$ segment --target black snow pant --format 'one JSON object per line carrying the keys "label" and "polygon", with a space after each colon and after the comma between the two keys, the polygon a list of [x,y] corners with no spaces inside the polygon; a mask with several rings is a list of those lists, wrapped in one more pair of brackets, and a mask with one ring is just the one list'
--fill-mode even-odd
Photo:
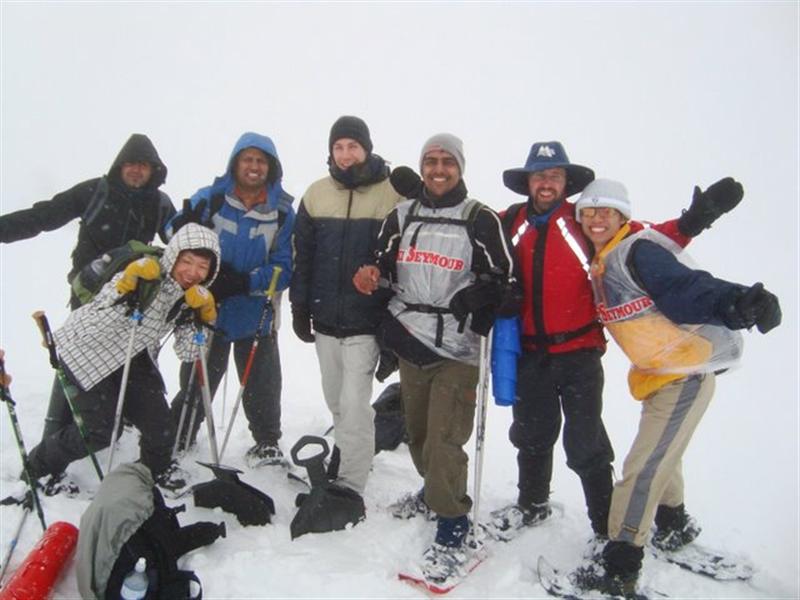
{"label": "black snow pant", "polygon": [[[260,339],[243,396],[242,403],[252,436],[257,443],[277,444],[281,436],[281,392],[282,384],[280,360],[277,342],[277,334],[273,332]],[[212,399],[227,369],[231,345],[239,378],[241,382],[253,343],[253,337],[232,341],[224,340],[220,334],[213,338],[207,358]],[[184,420],[182,438],[189,426],[192,405],[197,405],[197,413],[190,439],[190,445],[194,443],[205,414],[197,373],[193,384],[189,381],[192,370],[192,363],[183,363],[180,372],[180,390],[173,400],[171,407],[174,422],[177,426],[185,399],[191,396]]]}
{"label": "black snow pant", "polygon": [[52,386],[47,413],[42,434],[43,439],[72,423],[73,417],[61,384],[56,376]]}
{"label": "black snow pant", "polygon": [[[160,373],[145,350],[132,358],[124,402],[123,416],[141,431],[140,443],[140,459],[156,476],[170,464],[172,447],[175,431],[165,396],[165,387]],[[123,371],[121,367],[87,391],[78,390],[73,402],[82,417],[90,446],[95,453],[108,446],[112,435],[116,409]],[[29,453],[34,478],[63,472],[70,463],[87,456],[86,448],[76,425],[70,420],[66,425],[44,437],[40,443]]]}
{"label": "black snow pant", "polygon": [[548,502],[553,464],[553,448],[560,434],[563,412],[564,418],[563,444],[567,458],[567,466],[580,476],[592,528],[597,533],[607,535],[607,524],[613,485],[611,463],[615,457],[602,420],[602,390],[604,382],[600,350],[583,349],[565,353],[551,354],[525,351],[519,361],[517,390],[519,398],[513,408],[513,421],[508,438],[518,450],[519,490],[518,504],[523,507]]}

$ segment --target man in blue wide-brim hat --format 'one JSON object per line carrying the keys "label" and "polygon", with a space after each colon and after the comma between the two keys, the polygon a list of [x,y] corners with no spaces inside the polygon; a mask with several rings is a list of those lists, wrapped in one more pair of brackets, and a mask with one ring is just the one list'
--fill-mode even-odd
{"label": "man in blue wide-brim hat", "polygon": [[[517,395],[509,438],[518,451],[518,501],[494,512],[490,525],[496,538],[511,539],[516,533],[547,518],[551,512],[549,500],[554,448],[564,419],[563,443],[568,465],[580,478],[592,527],[597,537],[605,538],[613,480],[611,466],[614,454],[601,417],[603,377],[601,359],[606,343],[595,310],[589,276],[589,262],[592,250],[575,218],[575,205],[566,199],[582,191],[595,178],[591,168],[571,163],[562,144],[557,141],[533,143],[524,166],[507,170],[502,174],[505,186],[528,199],[510,206],[502,216],[504,227],[514,247],[517,276],[522,285],[524,297],[520,313],[523,353],[518,364]],[[682,246],[742,199],[728,183],[729,178],[711,185],[704,193],[696,188],[691,207],[679,218],[653,227]]]}

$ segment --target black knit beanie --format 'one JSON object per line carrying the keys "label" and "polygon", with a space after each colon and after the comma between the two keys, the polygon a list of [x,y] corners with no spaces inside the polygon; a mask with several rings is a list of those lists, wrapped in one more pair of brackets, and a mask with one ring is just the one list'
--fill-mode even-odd
{"label": "black knit beanie", "polygon": [[341,116],[333,125],[330,132],[329,141],[329,154],[332,154],[332,147],[337,140],[344,138],[354,139],[363,147],[367,155],[371,154],[373,146],[367,124],[360,118],[353,116]]}

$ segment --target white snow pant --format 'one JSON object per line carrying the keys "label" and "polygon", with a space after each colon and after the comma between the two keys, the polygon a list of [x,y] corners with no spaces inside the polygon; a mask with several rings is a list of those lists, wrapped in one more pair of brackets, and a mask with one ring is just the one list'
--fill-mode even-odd
{"label": "white snow pant", "polygon": [[683,502],[682,458],[691,438],[710,402],[715,386],[715,375],[707,374],[690,376],[668,384],[643,401],[638,433],[624,462],[622,479],[615,484],[612,497],[608,531],[611,540],[628,542],[638,547],[645,544],[659,504],[675,507]]}
{"label": "white snow pant", "polygon": [[334,422],[334,438],[341,454],[341,459],[337,483],[363,494],[374,455],[375,434],[374,421],[374,411],[371,405],[373,378],[379,355],[379,349],[375,337],[370,335],[360,335],[342,338],[332,337],[315,332],[315,345],[320,366],[323,393]]}

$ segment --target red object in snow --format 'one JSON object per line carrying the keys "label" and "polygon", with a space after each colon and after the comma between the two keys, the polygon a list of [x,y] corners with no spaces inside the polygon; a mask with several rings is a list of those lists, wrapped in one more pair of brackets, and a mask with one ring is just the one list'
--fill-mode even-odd
{"label": "red object in snow", "polygon": [[49,526],[38,543],[28,555],[22,564],[0,591],[0,600],[43,600],[49,597],[61,572],[74,550],[77,542],[78,530],[74,525],[66,522],[56,522]]}

